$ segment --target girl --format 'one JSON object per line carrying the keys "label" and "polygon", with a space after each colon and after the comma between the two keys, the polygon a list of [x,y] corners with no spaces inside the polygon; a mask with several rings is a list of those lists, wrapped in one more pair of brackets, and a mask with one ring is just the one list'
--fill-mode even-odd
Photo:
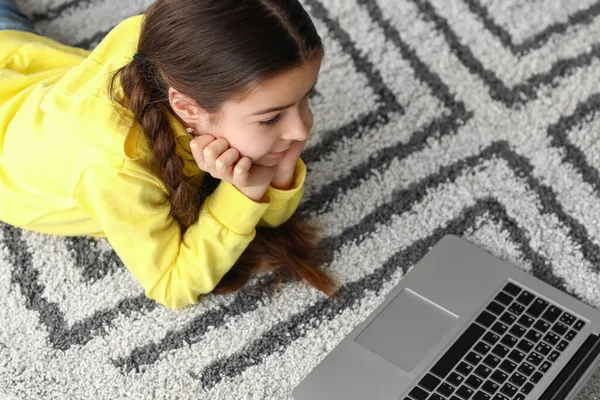
{"label": "girl", "polygon": [[301,278],[327,294],[334,295],[334,281],[317,268],[323,261],[324,250],[316,245],[316,229],[293,216],[302,196],[306,167],[299,157],[314,123],[307,99],[317,79],[325,50],[308,14],[296,0],[156,0],[143,15],[130,18],[115,27],[92,52],[66,46],[38,34],[11,0],[0,1],[0,220],[23,229],[58,235],[89,235],[106,237],[129,270],[141,284],[147,296],[168,307],[177,308],[197,302],[198,296],[207,292],[229,293],[240,288],[258,271],[272,270],[286,277]]}

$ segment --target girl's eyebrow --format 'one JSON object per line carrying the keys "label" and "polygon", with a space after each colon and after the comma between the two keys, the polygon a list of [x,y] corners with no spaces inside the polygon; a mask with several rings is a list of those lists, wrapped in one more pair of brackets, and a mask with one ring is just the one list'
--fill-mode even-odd
{"label": "girl's eyebrow", "polygon": [[[278,107],[274,107],[259,111],[255,112],[256,113],[251,114],[251,116],[260,115],[276,111],[279,111],[290,107],[294,104],[293,103],[291,104]],[[317,79],[313,85],[306,94],[305,96],[309,94],[315,87],[318,82],[318,77]]]}

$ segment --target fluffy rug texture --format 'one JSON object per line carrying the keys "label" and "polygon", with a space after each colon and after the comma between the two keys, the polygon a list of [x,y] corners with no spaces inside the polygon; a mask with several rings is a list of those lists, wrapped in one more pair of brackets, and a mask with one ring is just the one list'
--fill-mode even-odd
{"label": "fluffy rug texture", "polygon": [[[329,250],[326,268],[341,282],[341,300],[333,301],[305,285],[286,283],[273,298],[259,290],[259,285],[272,278],[264,275],[233,296],[204,296],[198,305],[179,311],[168,310],[147,299],[106,241],[87,238],[56,238],[0,225],[0,395],[5,399],[290,399],[293,387],[357,324],[382,301],[387,292],[447,232],[459,235],[594,307],[600,307],[600,108],[600,1],[584,0],[302,0],[323,39],[327,53],[312,104],[316,124],[303,156],[308,166],[306,193],[298,211],[326,226],[322,241]],[[122,19],[143,12],[150,0],[23,0],[20,5],[42,33],[70,45],[91,49]],[[586,400],[597,397],[594,379],[579,397]]]}

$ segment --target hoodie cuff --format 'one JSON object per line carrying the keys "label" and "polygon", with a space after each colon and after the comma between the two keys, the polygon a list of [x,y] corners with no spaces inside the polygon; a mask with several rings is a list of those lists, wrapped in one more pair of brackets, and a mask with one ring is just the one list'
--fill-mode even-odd
{"label": "hoodie cuff", "polygon": [[291,199],[294,198],[303,187],[307,171],[305,163],[298,157],[290,189],[284,190],[279,189],[269,186],[266,192],[270,200],[271,208],[276,208],[286,206]]}
{"label": "hoodie cuff", "polygon": [[268,200],[268,196],[265,196],[266,202],[257,202],[247,197],[233,185],[227,182],[221,181],[215,190],[206,200],[208,209],[215,218],[224,226],[232,231],[242,235],[248,235],[253,233],[259,221],[271,204]]}

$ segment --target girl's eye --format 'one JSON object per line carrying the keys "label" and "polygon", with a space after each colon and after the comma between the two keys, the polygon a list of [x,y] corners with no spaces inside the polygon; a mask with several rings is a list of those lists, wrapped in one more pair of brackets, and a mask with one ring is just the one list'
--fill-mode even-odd
{"label": "girl's eye", "polygon": [[[264,121],[260,121],[259,123],[264,126],[269,126],[274,125],[280,120],[281,116],[281,114],[279,114],[273,118],[269,120]],[[314,93],[314,87],[309,93],[303,100],[304,101],[309,99],[310,95]]]}
{"label": "girl's eye", "polygon": [[275,124],[280,120],[281,114],[278,114],[278,115],[271,119],[266,121],[260,121],[260,124],[266,126],[270,126]]}

